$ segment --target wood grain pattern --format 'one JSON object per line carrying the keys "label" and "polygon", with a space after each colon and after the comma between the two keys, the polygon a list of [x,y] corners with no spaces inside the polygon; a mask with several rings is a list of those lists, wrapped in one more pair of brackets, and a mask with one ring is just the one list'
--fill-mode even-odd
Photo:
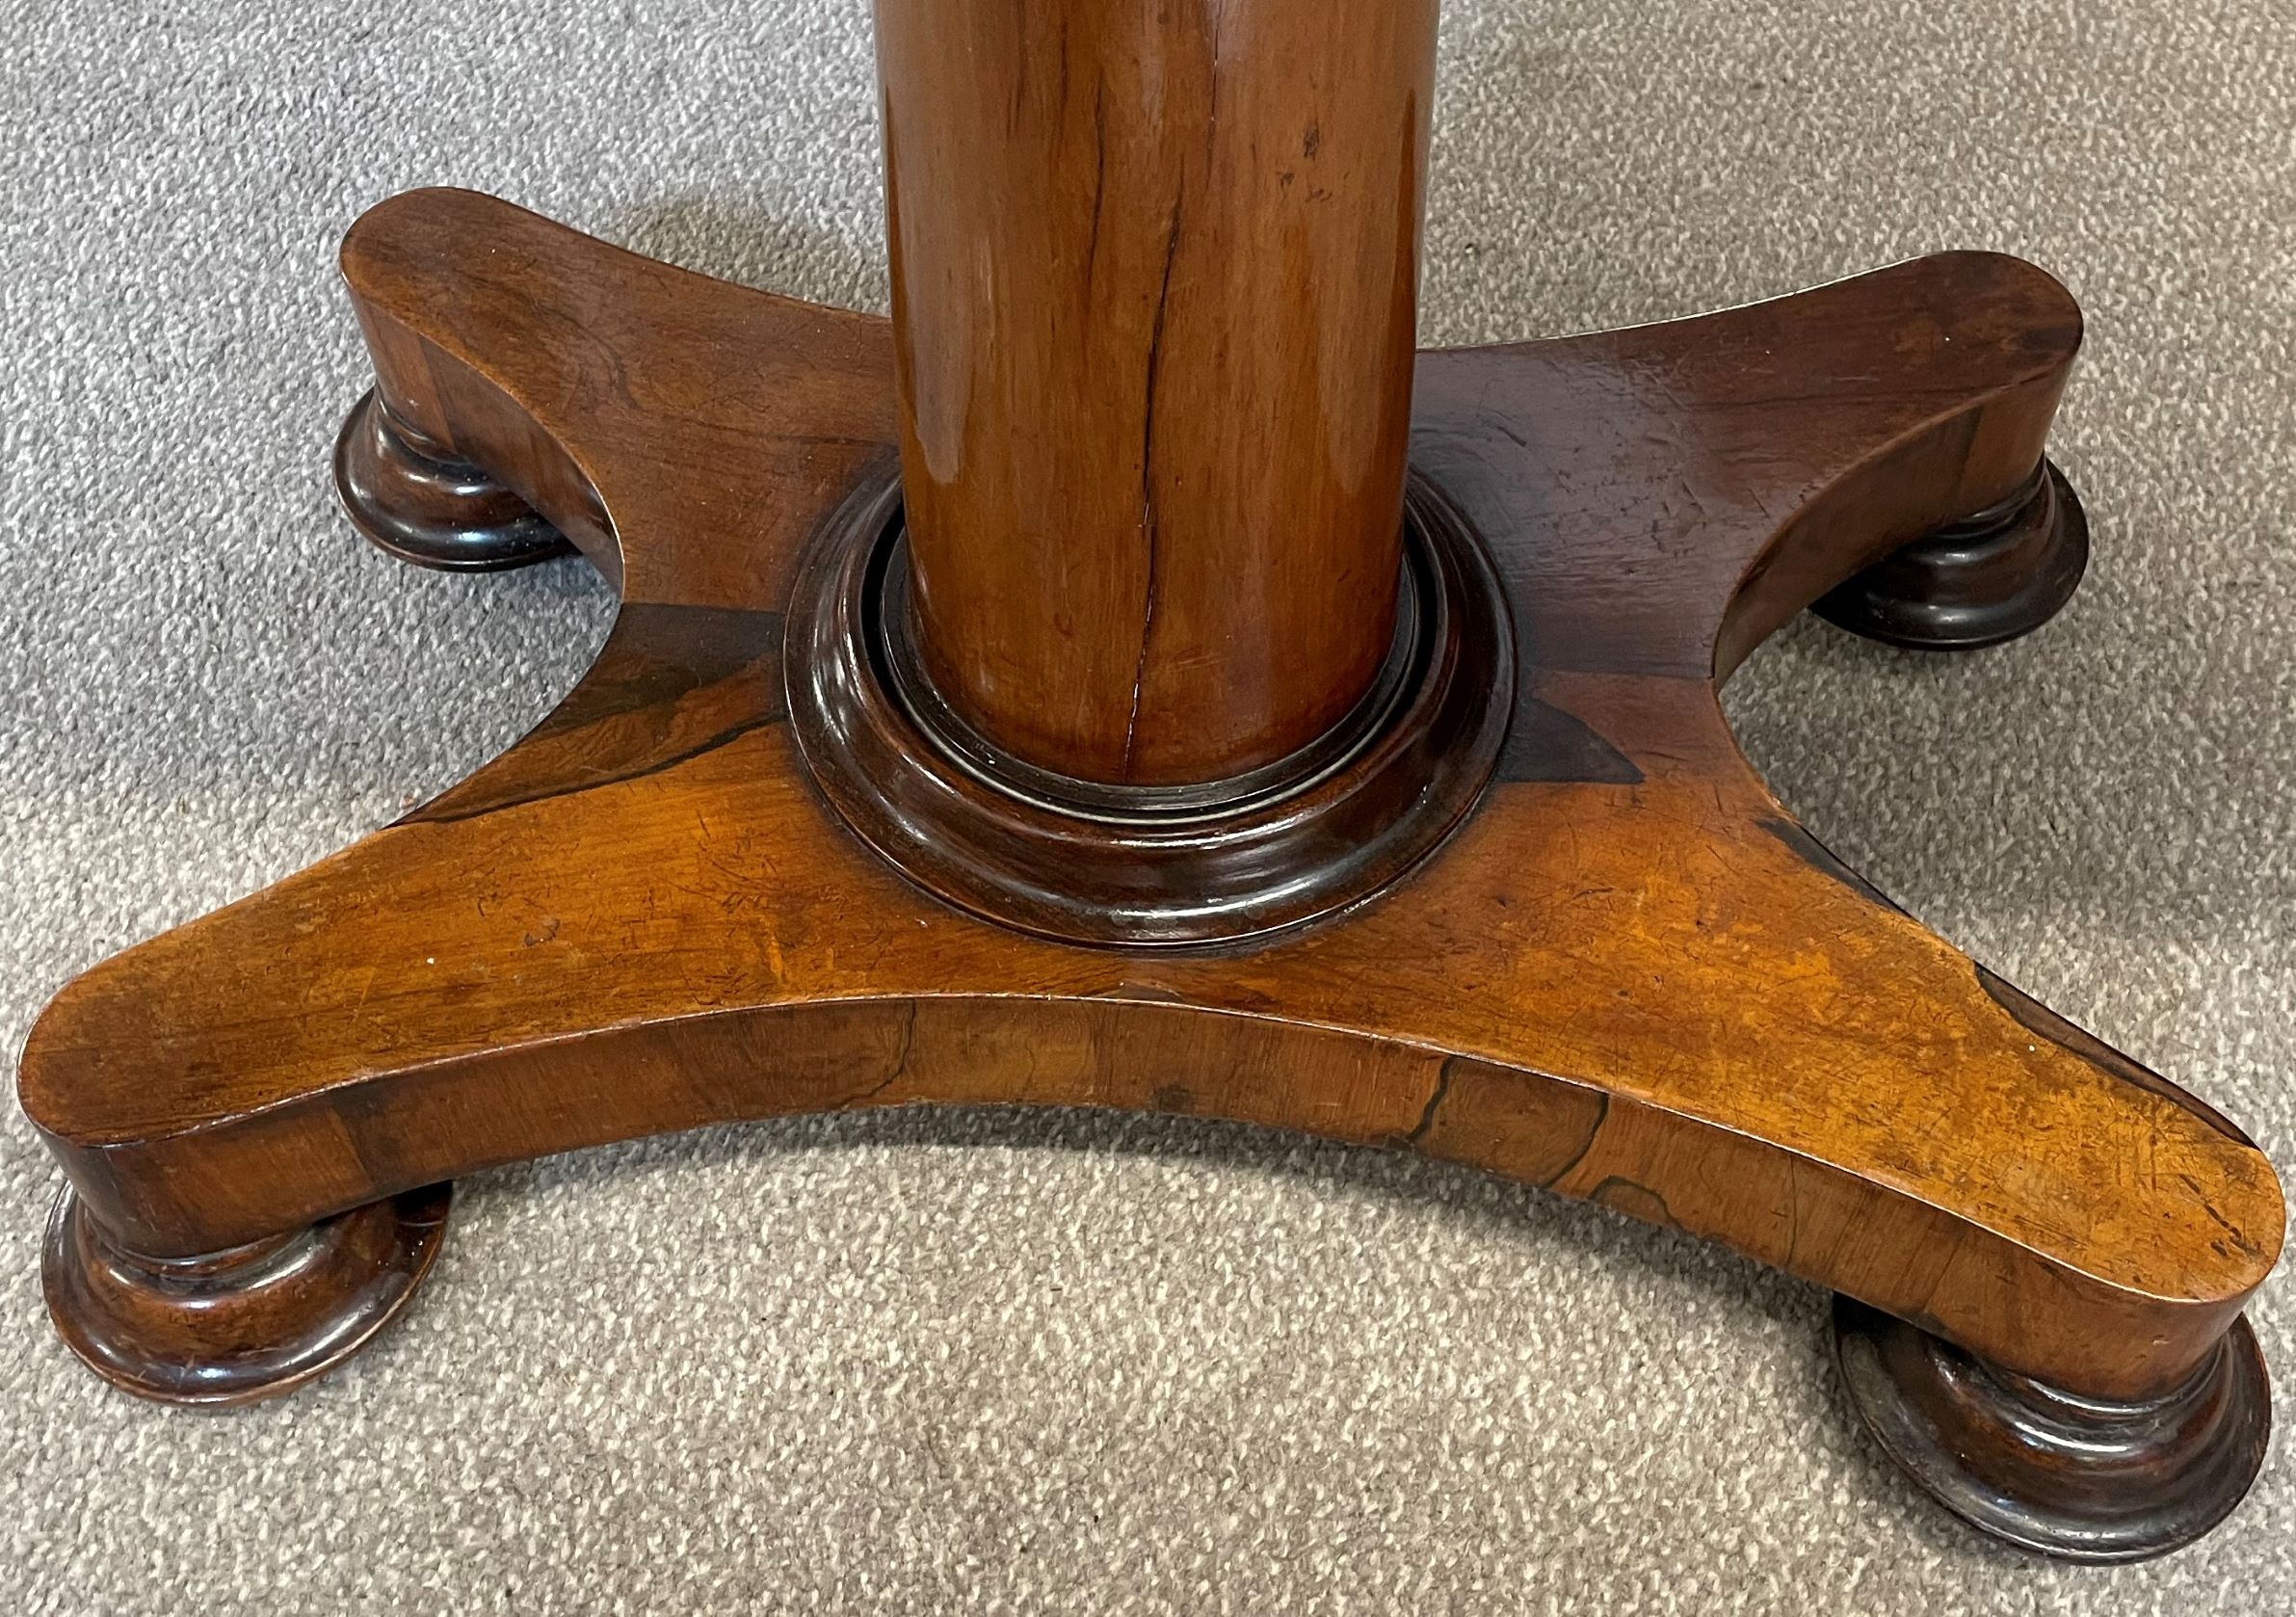
{"label": "wood grain pattern", "polygon": [[2011,500],[1901,548],[1818,598],[1811,609],[1834,624],[1877,641],[1913,649],[1965,650],[2001,644],[2040,627],[2070,600],[2085,571],[2089,551],[2087,522],[2076,496],[2062,473],[2045,464]]}
{"label": "wood grain pattern", "polygon": [[430,453],[372,392],[351,411],[337,438],[333,461],[336,490],[345,514],[370,542],[396,558],[442,570],[486,571],[523,567],[567,553],[569,543],[525,503],[478,468]]}
{"label": "wood grain pattern", "polygon": [[244,1246],[186,1259],[157,1259],[123,1249],[76,1199],[59,1201],[47,1232],[41,1267],[50,1317],[75,1353],[108,1382],[141,1396],[177,1404],[218,1408],[277,1396],[325,1373],[359,1351],[409,1304],[437,1255],[453,1189],[442,1183],[416,1188]]}
{"label": "wood grain pattern", "polygon": [[786,614],[784,677],[793,734],[816,785],[854,833],[924,889],[987,918],[1067,942],[1145,946],[1227,944],[1322,917],[1377,893],[1430,854],[1475,807],[1500,760],[1513,718],[1514,650],[1507,602],[1484,547],[1447,502],[1420,480],[1407,497],[1406,604],[1392,659],[1350,721],[1278,766],[1198,792],[1116,787],[1089,806],[1077,799],[1094,788],[1068,779],[1044,783],[1009,755],[985,751],[960,721],[935,716],[929,689],[909,680],[899,632],[904,557],[900,484],[889,476],[858,491],[815,540]]}
{"label": "wood grain pattern", "polygon": [[2266,1458],[2270,1427],[2270,1390],[2258,1344],[2245,1318],[2236,1322],[2191,1376],[2176,1387],[2135,1401],[2079,1398],[1973,1362],[1960,1348],[1839,1295],[1834,1312],[1836,1358],[1851,1401],[1878,1444],[1929,1495],[1979,1529],[2027,1550],[2089,1564],[2128,1563],[2169,1553],[2208,1533],[2241,1502]]}
{"label": "wood grain pattern", "polygon": [[621,583],[628,601],[596,668],[531,738],[405,821],[249,900],[126,952],[64,990],[29,1037],[20,1094],[91,1211],[123,1242],[158,1256],[216,1250],[494,1162],[727,1119],[909,1102],[1033,1101],[1214,1115],[1430,1153],[1681,1227],[1909,1319],[2007,1367],[2086,1394],[2136,1397],[2173,1386],[2206,1359],[2280,1251],[2281,1187],[2252,1144],[2177,1088],[2019,999],[1826,856],[1763,787],[1726,730],[1714,688],[1763,633],[1898,543],[2002,500],[2029,477],[2079,337],[2078,314],[2053,280],[2015,259],[1951,254],[1697,321],[1419,358],[1413,463],[1475,521],[1508,585],[1517,642],[1517,728],[1480,808],[1438,854],[1371,903],[1248,950],[1145,952],[1063,946],[1001,929],[932,900],[849,835],[812,786],[784,722],[779,617],[805,540],[896,443],[888,328],[650,265],[488,198],[432,191],[383,203],[352,233],[344,262],[394,413],[501,478]]}
{"label": "wood grain pattern", "polygon": [[1436,0],[877,0],[902,444],[923,661],[947,702],[986,737],[1031,763],[1094,782],[1169,785],[1236,776],[1303,748],[1342,718],[1372,682],[1393,625],[1436,19]]}

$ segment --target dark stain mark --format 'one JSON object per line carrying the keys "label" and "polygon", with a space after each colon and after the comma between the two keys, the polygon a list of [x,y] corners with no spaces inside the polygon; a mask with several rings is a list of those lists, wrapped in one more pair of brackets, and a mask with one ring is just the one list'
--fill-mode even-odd
{"label": "dark stain mark", "polygon": [[[1577,1168],[1593,1151],[1608,1114],[1610,1096],[1605,1092],[1457,1055],[1445,1058],[1417,1123],[1406,1133],[1388,1136],[1390,1144],[1419,1148],[1430,1154],[1487,1168],[1541,1189],[1550,1189]],[[1465,1111],[1463,1135],[1446,1139],[1446,1109]]]}
{"label": "dark stain mark", "polygon": [[1195,1099],[1190,1089],[1178,1084],[1167,1084],[1157,1088],[1152,1094],[1150,1103],[1155,1112],[1188,1115],[1195,1110]]}
{"label": "dark stain mark", "polygon": [[1810,868],[1845,886],[1875,904],[1901,915],[1908,914],[1888,896],[1836,856],[1796,821],[1782,816],[1765,816],[1756,822],[1760,828]]}
{"label": "dark stain mark", "polygon": [[[401,824],[443,824],[652,776],[678,766],[787,717],[779,668],[783,627],[780,613],[635,603],[625,606],[596,665],[564,702],[501,760],[403,818]],[[747,676],[760,686],[743,702],[724,704],[742,717],[682,746],[673,742],[676,713],[688,698]],[[626,720],[626,735],[608,730],[597,746],[585,733]]]}
{"label": "dark stain mark", "polygon": [[1495,432],[1518,448],[1528,450],[1529,439],[1515,419],[1508,414],[1492,411],[1476,417],[1475,426]]}
{"label": "dark stain mark", "polygon": [[1590,1193],[1589,1200],[1643,1221],[1676,1230],[1680,1229],[1663,1197],[1649,1188],[1619,1176],[1612,1176],[1601,1180]]}
{"label": "dark stain mark", "polygon": [[1320,123],[1310,123],[1305,132],[1303,144],[1303,156],[1307,159],[1314,159],[1320,147]]}
{"label": "dark stain mark", "polygon": [[783,620],[779,612],[635,603],[623,606],[597,663],[573,693],[537,727],[530,739],[563,733],[615,715],[667,702],[739,674],[759,661],[778,660],[783,641]]}
{"label": "dark stain mark", "polygon": [[1577,1151],[1562,1165],[1539,1182],[1540,1188],[1549,1189],[1576,1170],[1592,1152],[1606,1121],[1612,1096],[1606,1091],[1597,1091],[1594,1117],[1588,1124]]}
{"label": "dark stain mark", "polygon": [[1451,1057],[1444,1061],[1438,1071],[1437,1081],[1416,1124],[1404,1137],[1404,1142],[1415,1145],[1424,1139],[1435,1123],[1438,1111],[1448,1094],[1453,1080],[1455,1065],[1459,1058]]}
{"label": "dark stain mark", "polygon": [[781,720],[785,715],[776,712],[757,716],[715,732],[691,746],[636,766],[587,776],[577,782],[565,782],[521,792],[514,790],[495,796],[464,796],[458,791],[404,817],[400,824],[445,824],[462,822],[506,809],[560,798],[571,797],[605,786],[624,783],[661,774],[719,749]]}
{"label": "dark stain mark", "polygon": [[866,1105],[908,1075],[909,1066],[914,1043],[919,1001],[910,998],[907,1003],[905,1020],[899,1047],[890,1073],[864,1091],[839,1103],[840,1108],[851,1108]]}
{"label": "dark stain mark", "polygon": [[2026,1030],[2084,1059],[2127,1083],[2170,1100],[2249,1149],[2256,1149],[2254,1140],[2214,1108],[2073,1023],[1980,965],[1972,965],[1978,981],[1988,995]]}
{"label": "dark stain mark", "polygon": [[1167,226],[1167,245],[1147,360],[1143,436],[1142,494],[1142,528],[1146,544],[1146,595],[1142,616],[1141,635],[1122,761],[1122,775],[1128,780],[1133,760],[1137,725],[1158,602],[1160,556],[1153,476],[1157,395],[1166,321],[1185,192],[1184,187],[1175,198]]}
{"label": "dark stain mark", "polygon": [[[2178,1174],[2177,1178],[2192,1195],[2194,1200],[2210,1220],[2222,1231],[2237,1252],[2252,1259],[2262,1256],[2261,1249],[2256,1246],[2244,1232],[2224,1217],[2208,1199],[2197,1181],[2187,1175]],[[2213,1243],[2221,1254],[2223,1250],[2222,1244]]]}
{"label": "dark stain mark", "polygon": [[1088,292],[1095,279],[1098,243],[1102,226],[1106,188],[1105,113],[1104,108],[1105,75],[1095,81],[1093,119],[1095,156],[1094,202],[1085,264],[1085,282]]}
{"label": "dark stain mark", "polygon": [[1646,779],[1638,766],[1605,737],[1573,715],[1527,694],[1517,698],[1515,715],[1495,770],[1499,782],[1634,785]]}

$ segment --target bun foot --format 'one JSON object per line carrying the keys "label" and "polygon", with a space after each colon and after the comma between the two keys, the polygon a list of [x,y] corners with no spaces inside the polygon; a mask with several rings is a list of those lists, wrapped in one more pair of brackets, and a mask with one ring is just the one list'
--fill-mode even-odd
{"label": "bun foot", "polygon": [[335,482],[342,506],[356,527],[378,547],[402,560],[439,570],[464,571],[507,570],[567,554],[573,548],[561,533],[503,486],[468,464],[435,457],[419,447],[370,389],[354,407],[337,437],[333,460]]}
{"label": "bun foot", "polygon": [[1996,645],[2024,635],[2047,622],[2071,599],[2084,573],[2089,554],[2088,525],[2077,496],[2056,466],[2045,461],[2032,479],[2011,499],[1904,546],[1828,593],[1812,608],[1829,623],[1870,639],[1913,649],[1966,650]]}
{"label": "bun foot", "polygon": [[58,1199],[43,1248],[43,1283],[49,1312],[66,1344],[102,1378],[138,1396],[172,1403],[216,1407],[246,1403],[286,1392],[349,1359],[405,1307],[436,1255],[451,1198],[451,1183],[440,1183],[363,1206],[287,1234],[189,1259],[156,1259],[125,1251],[104,1234],[68,1189]]}
{"label": "bun foot", "polygon": [[2238,1505],[2263,1463],[2270,1423],[2269,1385],[2256,1339],[2244,1318],[2235,1321],[2202,1366],[2180,1388],[2150,1401],[2121,1402],[2076,1396],[1993,1366],[1914,1326],[1837,1294],[1833,1315],[1835,1356],[1852,1401],[1882,1447],[1933,1499],[1983,1531],[2031,1551],[2090,1564],[2136,1561],[2167,1553],[2204,1536]]}

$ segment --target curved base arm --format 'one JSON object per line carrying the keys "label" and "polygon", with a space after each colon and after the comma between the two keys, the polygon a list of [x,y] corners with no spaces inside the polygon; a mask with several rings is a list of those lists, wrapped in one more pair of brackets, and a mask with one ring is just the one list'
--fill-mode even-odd
{"label": "curved base arm", "polygon": [[884,325],[671,271],[479,196],[433,191],[385,202],[353,230],[343,263],[393,420],[498,481],[621,585],[625,605],[595,669],[534,734],[439,800],[303,875],[106,963],[60,994],[28,1041],[20,1094],[109,1242],[162,1258],[235,1246],[500,1161],[731,1119],[904,1102],[1038,1101],[1213,1115],[1427,1152],[1706,1235],[1906,1320],[2003,1368],[2081,1397],[2137,1403],[2170,1394],[2211,1363],[2281,1247],[2282,1193],[2264,1156],[2221,1116],[1976,968],[1834,862],[1764,789],[1724,727],[1715,687],[1764,634],[1907,543],[2010,501],[2032,476],[2080,331],[2059,286],[2016,259],[1952,254],[1702,319],[1511,347],[1423,355],[1412,464],[1490,550],[1514,633],[1512,717],[1491,784],[1446,842],[1366,901],[1310,924],[1221,948],[1087,948],[1011,931],[936,900],[852,835],[821,794],[789,732],[782,620],[805,545],[852,492],[891,464],[893,388]]}

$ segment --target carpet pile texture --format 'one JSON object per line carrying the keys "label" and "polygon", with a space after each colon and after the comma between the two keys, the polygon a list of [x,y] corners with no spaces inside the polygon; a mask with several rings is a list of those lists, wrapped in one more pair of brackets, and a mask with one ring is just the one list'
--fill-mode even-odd
{"label": "carpet pile texture", "polygon": [[[2134,1570],[2071,1571],[1989,1547],[1934,1513],[1852,1427],[1827,1364],[1821,1294],[1683,1238],[1466,1173],[1234,1128],[1066,1113],[887,1114],[723,1130],[544,1162],[466,1181],[440,1266],[411,1314],[350,1369],[283,1402],[220,1418],[154,1410],[101,1389],[55,1341],[40,1305],[36,1252],[57,1175],[12,1104],[0,1146],[0,1604],[21,1613],[694,1611],[2254,1613],[2296,1611],[2296,1470],[2281,1444],[2249,1503],[2201,1547]],[[1980,960],[2221,1106],[2296,1169],[2296,16],[2282,0],[1450,0],[1443,27],[1422,326],[1427,342],[1497,340],[1689,314],[1953,246],[2006,249],[2051,268],[2086,305],[2091,337],[2053,447],[2093,513],[2097,561],[2068,614],[2014,648],[1947,660],[1890,653],[1804,622],[1752,660],[1729,702],[1754,758],[1824,841]],[[0,1],[0,1045],[12,1059],[44,998],[100,957],[311,862],[464,775],[544,713],[599,647],[613,602],[580,563],[473,581],[399,567],[360,543],[331,507],[326,454],[366,366],[330,258],[356,213],[397,189],[447,181],[493,192],[640,251],[782,293],[881,309],[887,290],[864,0]],[[2282,1277],[2252,1311],[2269,1359],[2296,1388],[2296,1283]]]}

